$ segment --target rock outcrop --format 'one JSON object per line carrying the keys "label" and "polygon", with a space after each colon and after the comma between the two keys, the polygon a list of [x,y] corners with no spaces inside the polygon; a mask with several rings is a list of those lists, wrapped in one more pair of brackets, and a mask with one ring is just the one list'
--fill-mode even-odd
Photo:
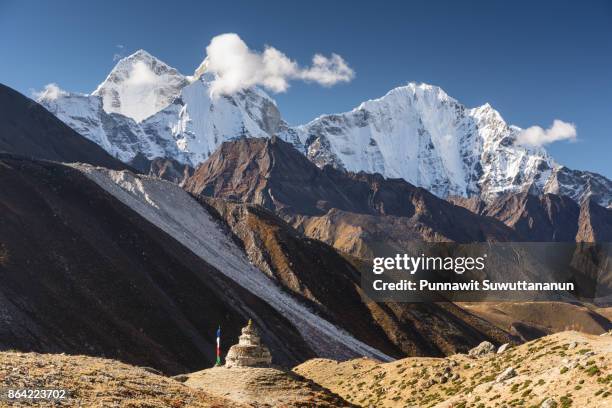
{"label": "rock outcrop", "polygon": [[496,350],[495,346],[491,343],[487,341],[484,341],[474,348],[469,351],[468,356],[475,358],[478,358],[486,355],[492,353],[494,353]]}

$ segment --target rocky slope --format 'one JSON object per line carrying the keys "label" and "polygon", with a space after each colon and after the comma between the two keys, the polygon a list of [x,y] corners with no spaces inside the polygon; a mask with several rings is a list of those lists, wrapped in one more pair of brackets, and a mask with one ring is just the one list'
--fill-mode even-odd
{"label": "rocky slope", "polygon": [[581,205],[578,231],[576,240],[582,242],[612,242],[612,209],[608,208],[604,208],[600,206],[591,199],[586,199]]}
{"label": "rocky slope", "polygon": [[222,142],[239,137],[268,137],[276,135],[291,143],[321,168],[326,165],[355,172],[380,173],[386,177],[401,178],[438,195],[481,196],[488,200],[501,193],[518,192],[532,185],[536,192],[566,195],[578,202],[588,195],[604,207],[612,205],[612,182],[603,176],[593,173],[568,169],[558,164],[541,148],[523,146],[516,142],[521,129],[507,124],[499,113],[488,104],[470,110],[436,86],[412,83],[392,90],[381,98],[364,102],[350,112],[322,116],[302,126],[291,127],[282,118],[274,101],[260,89],[251,88],[226,97],[211,98],[210,89],[213,76],[201,67],[194,76],[185,76],[144,51],[140,50],[118,63],[103,83],[90,95],[71,94],[54,88],[40,96],[39,101],[63,121],[125,162],[130,162],[140,152],[150,160],[162,157],[195,167],[205,160]]}
{"label": "rocky slope", "polygon": [[568,330],[573,330],[585,333],[599,335],[612,329],[611,315],[606,316],[605,309],[597,308],[588,304],[553,302],[475,302],[471,303],[459,303],[460,307],[494,325],[498,328],[514,335],[522,342],[534,340],[542,336]]}
{"label": "rocky slope", "polygon": [[49,354],[2,352],[0,356],[0,385],[3,390],[3,403],[7,389],[66,389],[69,394],[65,400],[34,400],[10,401],[10,407],[46,407],[50,406],[65,407],[81,406],[95,408],[115,406],[141,408],[222,408],[237,408],[249,406],[218,396],[214,396],[203,391],[187,387],[179,382],[163,376],[149,368],[131,366],[112,360],[82,356],[70,356],[62,354]]}
{"label": "rocky slope", "polygon": [[225,276],[290,319],[303,338],[317,355],[335,355],[339,358],[349,358],[353,355],[369,355],[388,360],[386,355],[351,336],[341,328],[334,325],[314,313],[298,299],[292,296],[263,272],[250,263],[243,250],[228,232],[222,228],[205,208],[177,185],[150,177],[138,176],[126,171],[116,172],[105,169],[82,165],[77,168],[106,191],[151,223],[174,238],[197,256],[209,263]]}
{"label": "rocky slope", "polygon": [[545,192],[568,197],[579,203],[588,197],[599,205],[608,208],[612,208],[612,204],[610,201],[610,192],[612,189],[612,181],[601,175],[592,172],[568,169],[565,165],[556,168],[544,187]]}
{"label": "rocky slope", "polygon": [[385,364],[372,360],[362,359],[339,363],[335,361],[315,359],[294,368],[295,372],[327,388],[359,406],[394,407],[410,406],[448,408],[455,407],[491,407],[514,406],[537,407],[585,407],[600,408],[609,407],[612,402],[612,337],[588,335],[576,332],[562,332],[507,349],[501,353],[491,352],[485,347],[480,347],[481,353],[470,356],[464,354],[451,356],[445,359],[423,358],[409,358]]}
{"label": "rocky slope", "polygon": [[364,257],[371,256],[375,246],[386,245],[391,249],[396,249],[416,240],[470,242],[516,240],[517,235],[509,228],[493,219],[476,215],[437,197],[400,179],[386,179],[378,175],[347,173],[328,167],[320,169],[309,161],[289,144],[277,138],[267,139],[244,139],[225,143],[185,182],[185,188],[191,193],[257,204],[271,210],[311,237],[321,240],[353,256]]}
{"label": "rocky slope", "polygon": [[462,350],[486,339],[500,343],[509,341],[513,338],[508,333],[452,304],[416,304],[396,303],[376,304],[367,300],[360,287],[360,278],[358,270],[329,246],[317,240],[307,238],[270,212],[259,206],[229,202],[219,199],[199,198],[227,224],[245,250],[251,262],[288,290],[303,299],[322,316],[342,327],[359,339],[394,357],[405,355],[442,355]]}
{"label": "rocky slope", "polygon": [[[357,269],[370,265],[367,260],[375,254],[403,252],[417,241],[455,241],[459,242],[521,240],[524,233],[543,240],[559,239],[565,235],[572,242],[576,234],[579,208],[572,200],[549,195],[546,208],[534,195],[509,195],[523,206],[514,205],[506,214],[515,215],[515,207],[532,209],[523,203],[538,203],[532,212],[546,222],[547,229],[521,217],[516,218],[525,229],[513,228],[515,224],[504,225],[490,216],[479,216],[438,198],[401,180],[385,179],[378,175],[343,173],[328,167],[320,170],[282,140],[272,139],[245,139],[226,143],[187,180],[184,187],[194,193],[218,198],[204,201],[224,203],[219,212],[243,242],[254,264],[264,263],[272,275],[281,270],[290,273],[282,278],[290,282],[307,282],[294,276],[301,264],[309,269],[321,269],[318,265],[311,266],[290,255],[295,232],[276,236],[272,233],[254,234],[254,225],[273,224],[272,230],[291,231],[288,227],[277,221],[272,224],[273,217],[261,209],[243,204],[227,204],[224,200],[236,200],[242,203],[254,203],[273,211],[307,236],[328,243],[340,251]],[[383,305],[367,304],[370,313],[391,341],[408,355],[436,355],[454,353],[484,335],[498,342],[542,336],[551,331],[534,328],[534,322],[523,314],[507,311],[512,324],[501,326],[459,306],[447,304],[400,304],[388,303]],[[556,331],[573,325],[572,318],[565,319],[566,325],[553,324],[552,315],[536,314],[542,317],[541,325],[549,325]],[[286,253],[275,260],[262,255],[272,253],[261,249],[280,242]],[[315,300],[308,287],[293,284],[295,289]],[[584,318],[597,325],[597,316],[588,317]],[[602,319],[599,327],[608,327],[609,321]]]}
{"label": "rocky slope", "polygon": [[384,331],[372,317],[361,296],[359,272],[332,248],[319,241],[304,237],[272,213],[257,206],[229,202],[218,199],[202,199],[204,205],[216,212],[221,220],[227,224],[245,250],[251,262],[289,292],[302,299],[321,315],[333,323],[344,328],[357,338],[394,357],[401,356],[404,352],[390,341]]}
{"label": "rocky slope", "polygon": [[[151,366],[169,373],[183,372],[211,364],[214,360],[215,330],[221,323],[225,338],[236,338],[244,322],[251,317],[266,329],[266,342],[274,350],[277,364],[289,365],[315,355],[293,324],[266,301],[231,276],[232,271],[250,271],[251,276],[260,272],[249,265],[240,249],[223,232],[197,202],[173,184],[157,180],[147,187],[147,199],[132,207],[114,197],[79,170],[59,164],[4,157],[0,159],[0,271],[4,279],[0,290],[0,348],[45,352],[69,352],[111,357],[136,364]],[[173,230],[166,231],[139,215],[139,209],[162,204],[156,194],[166,197],[178,209],[185,199],[196,209],[189,220],[199,225],[201,240],[215,238],[210,244],[196,253],[173,238]],[[148,182],[135,180],[135,186]]]}
{"label": "rocky slope", "polygon": [[68,126],[63,123],[39,104],[4,85],[0,84],[0,151],[28,157],[34,157],[42,159],[66,162],[86,162],[114,169],[124,169],[129,167],[110,155],[98,145],[84,138]]}
{"label": "rocky slope", "polygon": [[146,174],[165,180],[169,181],[182,186],[189,177],[193,175],[194,169],[189,165],[180,163],[173,159],[157,158],[150,160],[141,154],[137,154],[131,162],[131,165],[142,174]]}
{"label": "rocky slope", "polygon": [[579,205],[569,197],[552,194],[536,195],[527,190],[516,194],[505,193],[488,202],[475,198],[450,197],[449,201],[457,205],[462,206],[476,213],[499,220],[515,231],[522,241],[543,242],[610,242],[612,227],[612,211],[597,204],[593,197],[586,197]]}

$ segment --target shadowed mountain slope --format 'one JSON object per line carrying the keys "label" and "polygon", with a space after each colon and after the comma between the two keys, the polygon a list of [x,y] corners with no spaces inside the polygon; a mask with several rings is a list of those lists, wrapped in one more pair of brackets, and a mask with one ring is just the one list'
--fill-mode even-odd
{"label": "shadowed mountain slope", "polygon": [[169,373],[191,371],[213,364],[215,355],[215,330],[220,323],[226,339],[236,338],[249,316],[265,328],[266,341],[280,364],[287,366],[314,355],[290,322],[263,301],[238,285],[209,264],[101,188],[76,169],[51,162],[40,162],[1,156],[0,167],[0,274],[3,283],[0,288],[0,348],[32,351],[78,353],[111,357],[135,364],[152,366]]}
{"label": "shadowed mountain slope", "polygon": [[95,143],[83,137],[52,114],[39,104],[5,85],[0,84],[0,151],[33,158],[63,162],[82,162],[114,169],[125,169],[129,167],[113,157]]}
{"label": "shadowed mountain slope", "polygon": [[[363,218],[382,229],[387,225],[398,223],[380,234],[386,239],[390,236],[400,243],[412,239],[423,239],[430,231],[410,217],[422,220],[440,221],[441,228],[467,240],[471,238],[512,232],[500,222],[471,214],[401,180],[386,180],[379,175],[345,174],[331,168],[319,169],[287,143],[274,139],[242,139],[224,144],[186,183],[186,188],[195,193],[202,192],[201,201],[215,208],[241,242],[252,262],[290,290],[313,302],[324,314],[331,313],[331,321],[343,321],[343,326],[363,340],[372,342],[373,328],[358,328],[371,320],[384,332],[384,337],[396,348],[409,355],[441,355],[464,349],[485,339],[500,342],[510,341],[508,334],[453,305],[421,304],[376,304],[362,299],[358,272],[352,265],[353,259],[343,259],[326,245],[306,237],[323,238],[328,231],[366,244],[344,247],[333,239],[320,239],[349,254],[367,256],[371,254],[368,239],[378,239],[372,228],[359,218]],[[360,224],[347,232],[336,227],[355,218]],[[384,338],[380,336],[373,344],[387,352],[389,347],[382,344]],[[298,226],[298,231],[277,218],[269,211],[274,211],[285,220]],[[341,221],[324,222],[337,214],[342,216]],[[318,223],[323,225],[311,230],[302,226]],[[466,229],[452,229],[453,222]],[[428,206],[435,207],[435,215],[428,211]],[[468,217],[467,221],[458,220],[460,216]],[[486,232],[482,232],[478,224],[482,224]],[[219,198],[206,198],[207,194]]]}
{"label": "shadowed mountain slope", "polygon": [[372,318],[362,298],[359,272],[331,247],[319,241],[305,237],[272,213],[259,206],[230,202],[224,200],[201,197],[200,201],[212,211],[217,212],[220,219],[227,224],[236,238],[244,248],[252,263],[290,292],[302,299],[326,319],[343,328],[359,339],[389,355],[397,357],[402,355],[402,351],[388,339],[382,328]]}
{"label": "shadowed mountain slope", "polygon": [[232,231],[254,264],[288,290],[306,301],[324,317],[342,327],[361,340],[392,356],[405,355],[441,355],[464,349],[485,339],[500,342],[510,341],[510,336],[503,331],[451,304],[417,304],[397,303],[377,304],[368,300],[360,288],[360,275],[352,263],[327,244],[304,236],[272,213],[260,206],[231,202],[219,199],[200,197],[202,203],[213,208]]}

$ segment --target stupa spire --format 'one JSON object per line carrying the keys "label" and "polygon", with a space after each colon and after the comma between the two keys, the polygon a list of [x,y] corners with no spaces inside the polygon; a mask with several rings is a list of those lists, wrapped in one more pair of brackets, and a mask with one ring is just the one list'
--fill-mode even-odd
{"label": "stupa spire", "polygon": [[272,358],[269,350],[262,342],[257,329],[250,318],[247,324],[242,330],[242,333],[239,338],[239,342],[230,348],[226,357],[226,367],[270,367]]}

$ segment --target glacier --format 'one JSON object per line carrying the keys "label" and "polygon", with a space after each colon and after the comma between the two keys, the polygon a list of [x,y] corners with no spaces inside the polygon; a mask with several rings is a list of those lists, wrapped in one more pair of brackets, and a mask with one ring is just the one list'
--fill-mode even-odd
{"label": "glacier", "polygon": [[443,198],[450,196],[479,197],[489,200],[500,194],[528,190],[536,194],[547,193],[564,194],[579,202],[589,195],[601,205],[612,208],[612,181],[595,173],[569,169],[559,164],[542,147],[522,146],[516,140],[522,129],[506,123],[501,114],[488,104],[473,108],[466,107],[435,85],[411,83],[394,89],[382,97],[364,102],[349,112],[321,116],[304,125],[291,126],[284,121],[275,101],[261,89],[254,87],[233,94],[213,97],[210,91],[214,76],[206,70],[206,59],[192,75],[185,76],[142,49],[118,62],[106,79],[89,95],[66,92],[42,92],[37,100],[61,120],[124,162],[129,163],[139,154],[150,160],[160,157],[168,158],[196,167],[210,156],[222,142],[242,137],[270,137],[275,135],[292,144],[319,167],[330,165],[347,171],[377,173],[390,178],[402,178]]}

